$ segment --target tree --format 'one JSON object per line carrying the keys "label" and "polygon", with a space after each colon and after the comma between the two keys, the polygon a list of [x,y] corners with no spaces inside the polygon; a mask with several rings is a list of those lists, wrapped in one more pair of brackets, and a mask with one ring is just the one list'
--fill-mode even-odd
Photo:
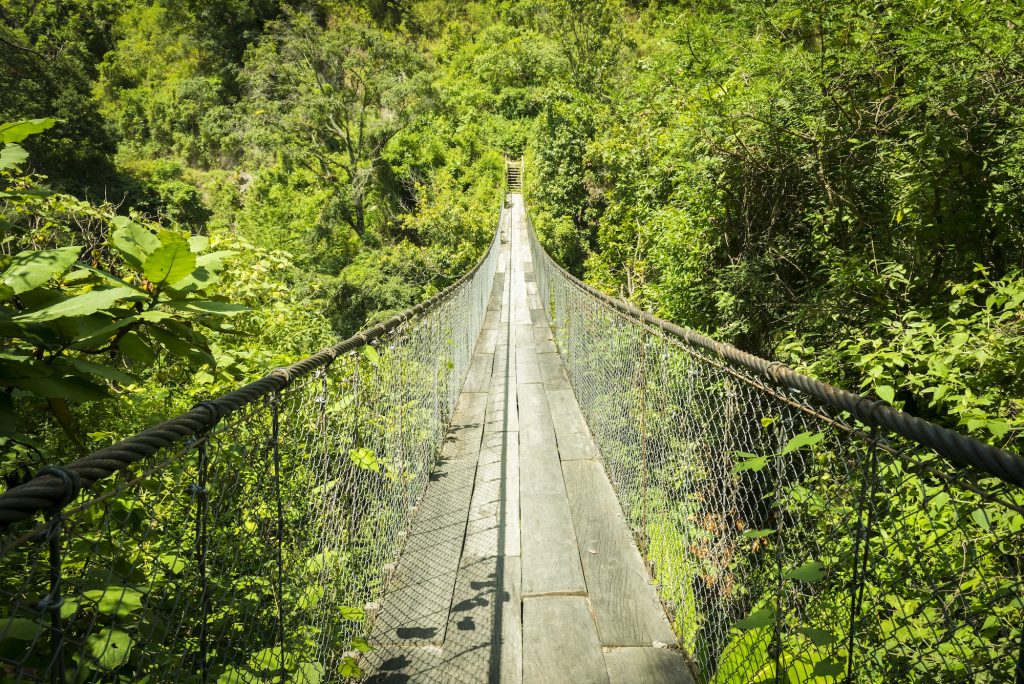
{"label": "tree", "polygon": [[409,123],[428,94],[427,82],[420,76],[424,65],[422,58],[395,35],[356,21],[320,26],[309,15],[299,14],[272,24],[259,44],[248,51],[243,79],[250,108],[275,130],[263,142],[268,150],[278,143],[284,143],[295,162],[314,170],[326,184],[336,187],[341,207],[335,205],[336,214],[362,238],[367,230],[367,200],[379,175],[383,149],[389,140]]}

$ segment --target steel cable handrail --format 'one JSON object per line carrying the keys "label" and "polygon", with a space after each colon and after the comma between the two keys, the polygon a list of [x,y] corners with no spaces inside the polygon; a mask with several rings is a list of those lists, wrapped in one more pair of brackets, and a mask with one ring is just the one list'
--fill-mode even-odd
{"label": "steel cable handrail", "polygon": [[29,519],[38,513],[61,508],[75,499],[80,491],[117,472],[187,438],[200,436],[228,415],[284,389],[293,382],[329,365],[338,357],[372,343],[398,328],[407,321],[432,310],[464,287],[486,262],[497,241],[497,233],[486,251],[472,268],[455,282],[428,299],[382,322],[286,367],[275,370],[263,377],[229,393],[200,403],[187,412],[144,430],[131,437],[82,457],[64,466],[44,468],[33,478],[0,494],[0,528]]}
{"label": "steel cable handrail", "polygon": [[529,233],[539,252],[554,269],[574,285],[613,309],[642,324],[654,327],[690,346],[714,354],[730,363],[754,373],[775,385],[801,392],[832,408],[847,412],[868,426],[882,428],[928,447],[958,465],[970,465],[1013,485],[1024,487],[1024,456],[1011,453],[905,412],[880,399],[875,399],[842,389],[803,374],[778,361],[770,361],[741,350],[733,345],[715,340],[694,330],[663,320],[619,298],[607,294],[573,276],[550,256],[540,243],[528,216]]}

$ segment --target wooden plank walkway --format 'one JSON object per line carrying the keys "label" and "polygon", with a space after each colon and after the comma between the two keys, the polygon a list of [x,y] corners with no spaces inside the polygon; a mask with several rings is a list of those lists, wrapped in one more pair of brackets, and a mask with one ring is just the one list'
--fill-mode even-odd
{"label": "wooden plank walkway", "polygon": [[373,650],[364,660],[369,682],[510,682],[521,683],[658,682],[687,684],[694,681],[684,657],[671,647],[675,639],[630,533],[552,341],[551,330],[537,292],[521,197],[516,193],[502,215],[502,250],[486,319],[450,431],[437,466],[416,513],[405,550],[373,624]]}

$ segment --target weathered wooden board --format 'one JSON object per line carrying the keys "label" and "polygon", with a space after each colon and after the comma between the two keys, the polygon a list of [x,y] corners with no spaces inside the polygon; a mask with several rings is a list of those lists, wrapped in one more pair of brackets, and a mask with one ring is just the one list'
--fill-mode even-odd
{"label": "weathered wooden board", "polygon": [[525,383],[517,386],[518,407],[520,426],[520,438],[523,443],[549,445],[553,453],[557,453],[557,446],[551,413],[547,400],[546,391],[541,383]]}
{"label": "weathered wooden board", "polygon": [[[559,356],[557,352],[538,352],[537,357],[543,383],[548,390],[568,390],[570,386]],[[556,407],[551,406],[553,414]]]}
{"label": "weathered wooden board", "polygon": [[469,508],[473,491],[482,434],[486,394],[463,394],[460,398],[448,437],[422,500],[417,507],[402,556],[388,587],[383,608],[375,620],[371,639],[378,644],[439,644],[443,642],[455,579],[464,542]]}
{"label": "weathered wooden board", "polygon": [[601,684],[609,681],[601,649],[585,597],[569,596],[549,596],[545,597],[525,597],[523,602],[523,684]]}
{"label": "weathered wooden board", "polygon": [[477,467],[475,485],[469,510],[463,557],[487,557],[499,555],[520,555],[520,479],[518,434],[514,432],[497,432],[484,435]]}
{"label": "weathered wooden board", "polygon": [[522,682],[522,632],[519,558],[514,556],[483,557],[464,558],[459,571],[445,645],[446,658],[445,681],[460,682]]}
{"label": "weathered wooden board", "polygon": [[487,393],[490,387],[494,355],[493,353],[481,353],[473,355],[465,382],[462,391],[470,393]]}
{"label": "weathered wooden board", "polygon": [[597,459],[599,454],[574,393],[571,389],[548,389],[547,395],[561,460]]}
{"label": "weathered wooden board", "polygon": [[477,354],[494,354],[500,336],[503,331],[499,328],[483,328],[477,342],[476,351]]}
{"label": "weathered wooden board", "polygon": [[515,350],[517,371],[516,379],[519,386],[527,384],[538,384],[543,382],[537,351],[532,347],[522,347],[517,345]]}
{"label": "weathered wooden board", "polygon": [[605,649],[604,656],[608,671],[610,683],[642,682],[648,684],[695,684],[696,680],[685,657],[677,651],[662,648],[640,647]]}
{"label": "weathered wooden board", "polygon": [[645,646],[674,643],[674,636],[643,562],[622,516],[620,506],[602,465],[598,461],[566,461],[562,465],[589,596],[603,646]]}
{"label": "weathered wooden board", "polygon": [[539,353],[546,353],[557,352],[557,348],[554,341],[553,333],[547,323],[540,323],[533,326],[535,347]]}

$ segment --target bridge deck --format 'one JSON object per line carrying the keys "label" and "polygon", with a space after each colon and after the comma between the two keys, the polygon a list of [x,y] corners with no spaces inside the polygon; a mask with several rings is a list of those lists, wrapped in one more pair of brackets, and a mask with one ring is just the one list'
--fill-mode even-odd
{"label": "bridge deck", "polygon": [[683,657],[664,645],[674,643],[673,634],[625,522],[561,364],[536,288],[521,198],[517,193],[502,216],[503,245],[488,314],[446,444],[418,510],[402,558],[373,627],[374,650],[365,659],[371,682],[692,682]]}

